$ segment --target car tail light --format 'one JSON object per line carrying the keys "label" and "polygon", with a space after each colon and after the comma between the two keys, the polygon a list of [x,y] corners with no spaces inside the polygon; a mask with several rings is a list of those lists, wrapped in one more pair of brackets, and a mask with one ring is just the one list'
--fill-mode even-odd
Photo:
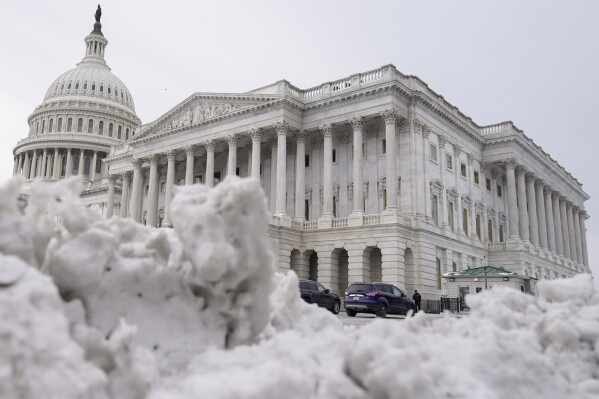
{"label": "car tail light", "polygon": [[368,292],[364,294],[367,296],[368,296],[372,297],[377,295],[377,292]]}

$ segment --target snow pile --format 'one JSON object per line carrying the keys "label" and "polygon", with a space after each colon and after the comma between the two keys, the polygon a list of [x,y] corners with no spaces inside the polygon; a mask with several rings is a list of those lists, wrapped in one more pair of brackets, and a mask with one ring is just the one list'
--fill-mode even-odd
{"label": "snow pile", "polygon": [[257,181],[229,178],[213,189],[199,185],[178,188],[172,206],[173,230],[148,228],[118,217],[105,221],[84,209],[78,196],[80,181],[73,179],[49,186],[35,183],[25,215],[19,214],[15,199],[22,182],[14,180],[0,190],[0,398],[123,398],[182,399],[202,397],[231,398],[410,398],[492,398],[515,397],[540,398],[594,398],[599,396],[599,297],[594,291],[590,276],[539,282],[537,299],[509,289],[495,289],[467,298],[472,313],[462,319],[447,317],[434,320],[422,313],[403,321],[377,320],[361,328],[343,328],[337,318],[327,311],[305,303],[299,298],[297,275],[273,273],[273,259],[267,249],[265,235],[268,218],[263,195]]}

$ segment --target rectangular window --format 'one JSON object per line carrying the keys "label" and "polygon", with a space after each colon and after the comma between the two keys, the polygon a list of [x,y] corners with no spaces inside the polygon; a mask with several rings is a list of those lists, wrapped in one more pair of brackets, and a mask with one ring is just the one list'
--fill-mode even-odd
{"label": "rectangular window", "polygon": [[161,182],[160,187],[160,191],[161,193],[165,193],[166,191],[166,184],[165,182]]}
{"label": "rectangular window", "polygon": [[366,157],[366,143],[362,142],[362,156],[364,160]]}
{"label": "rectangular window", "polygon": [[145,196],[147,196],[149,191],[149,185],[145,185],[145,189],[144,190]]}
{"label": "rectangular window", "polygon": [[386,139],[382,139],[381,154],[386,154]]}
{"label": "rectangular window", "polygon": [[387,207],[387,192],[385,188],[383,191],[383,209],[386,209]]}
{"label": "rectangular window", "polygon": [[447,154],[446,157],[446,165],[447,169],[452,170],[453,170],[453,157],[451,155]]}
{"label": "rectangular window", "polygon": [[454,205],[452,202],[448,202],[448,220],[449,226],[451,231],[455,231],[454,212]]}
{"label": "rectangular window", "polygon": [[332,162],[335,163],[336,163],[336,148],[333,148],[332,151]]}
{"label": "rectangular window", "polygon": [[337,217],[337,200],[335,196],[333,198],[333,217]]}
{"label": "rectangular window", "polygon": [[467,171],[466,164],[462,162],[460,166],[461,166],[461,176],[465,178],[467,177]]}
{"label": "rectangular window", "polygon": [[502,197],[502,186],[498,184],[497,187],[497,195],[498,197]]}
{"label": "rectangular window", "polygon": [[478,171],[474,171],[473,176],[474,174],[474,183],[477,185],[479,185],[479,173]]}
{"label": "rectangular window", "polygon": [[236,176],[240,176],[240,167],[236,167]]}
{"label": "rectangular window", "polygon": [[489,242],[493,242],[493,224],[492,220],[488,220],[488,238]]}
{"label": "rectangular window", "polygon": [[477,213],[475,222],[476,224],[476,233],[479,240],[482,240],[481,227],[482,229],[481,222],[481,218],[479,214],[478,215]]}
{"label": "rectangular window", "polygon": [[439,226],[438,213],[438,199],[437,195],[432,195],[431,198],[431,216],[435,225]]}
{"label": "rectangular window", "polygon": [[463,208],[463,231],[464,231],[466,236],[470,235],[469,234],[468,229],[468,212],[467,208]]}
{"label": "rectangular window", "polygon": [[491,181],[488,177],[486,180],[486,187],[487,191],[489,191],[490,193],[491,189]]}
{"label": "rectangular window", "polygon": [[309,154],[305,154],[305,167],[308,168],[310,167],[310,156]]}
{"label": "rectangular window", "polygon": [[308,220],[309,220],[309,200],[305,200],[305,219]]}
{"label": "rectangular window", "polygon": [[433,145],[435,144],[430,144],[430,160],[436,162],[437,162],[437,146]]}
{"label": "rectangular window", "polygon": [[260,163],[260,176],[264,175],[263,174],[263,165],[264,164]]}
{"label": "rectangular window", "polygon": [[453,261],[452,264],[452,270],[453,272],[457,272],[457,265],[455,261]]}
{"label": "rectangular window", "polygon": [[221,181],[221,173],[220,171],[218,172],[214,172],[214,185],[215,185]]}
{"label": "rectangular window", "polygon": [[504,225],[500,225],[499,232],[499,242],[504,242]]}
{"label": "rectangular window", "polygon": [[354,156],[354,146],[352,143],[351,148],[351,159],[353,162]]}
{"label": "rectangular window", "polygon": [[436,260],[436,281],[437,289],[441,289],[441,274],[442,276],[441,269],[441,259],[437,257]]}

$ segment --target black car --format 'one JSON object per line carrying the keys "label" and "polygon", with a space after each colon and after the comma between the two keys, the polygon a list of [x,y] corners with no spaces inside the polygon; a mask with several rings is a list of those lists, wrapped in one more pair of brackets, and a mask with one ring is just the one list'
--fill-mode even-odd
{"label": "black car", "polygon": [[410,310],[414,316],[416,307],[414,301],[403,293],[400,289],[393,285],[388,283],[371,282],[351,283],[345,293],[344,303],[347,315],[353,318],[358,313],[372,313],[379,317],[385,317],[389,314],[407,315]]}
{"label": "black car", "polygon": [[300,280],[299,284],[301,297],[308,303],[313,303],[325,308],[337,315],[340,311],[341,300],[339,296],[331,292],[330,289],[326,288],[321,284],[317,282],[309,280]]}

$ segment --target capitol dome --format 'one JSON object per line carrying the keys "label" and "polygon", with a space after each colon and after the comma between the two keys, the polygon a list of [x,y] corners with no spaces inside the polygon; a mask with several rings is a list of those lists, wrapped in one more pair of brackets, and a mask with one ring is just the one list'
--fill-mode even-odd
{"label": "capitol dome", "polygon": [[14,150],[15,160],[15,174],[23,175],[27,179],[39,178],[48,181],[54,181],[74,175],[82,175],[87,185],[82,195],[85,199],[87,193],[99,194],[107,189],[107,168],[102,160],[109,154],[112,148],[122,145],[132,138],[142,122],[135,113],[133,97],[124,83],[112,73],[104,58],[108,42],[101,30],[101,9],[99,5],[95,15],[96,21],[92,32],[84,38],[85,48],[85,55],[75,68],[60,75],[49,87],[42,102],[28,118],[29,132],[28,136],[18,142]]}

